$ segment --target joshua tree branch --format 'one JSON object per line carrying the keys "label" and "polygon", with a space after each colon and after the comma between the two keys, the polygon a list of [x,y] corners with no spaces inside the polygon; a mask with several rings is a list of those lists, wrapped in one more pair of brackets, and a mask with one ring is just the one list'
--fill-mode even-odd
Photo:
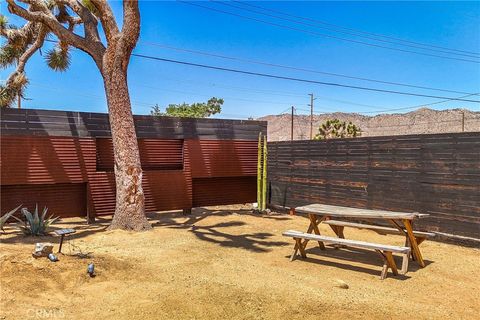
{"label": "joshua tree branch", "polygon": [[50,30],[53,33],[58,37],[60,41],[78,48],[89,54],[95,61],[99,67],[101,67],[103,54],[105,50],[104,46],[99,42],[91,43],[84,38],[74,33],[63,26],[48,9],[43,2],[32,0],[19,0],[30,5],[29,11],[26,9],[20,6],[13,0],[6,0],[8,4],[8,8],[10,12],[19,16],[28,21],[41,23],[47,26]]}
{"label": "joshua tree branch", "polygon": [[121,54],[120,58],[128,63],[130,56],[138,40],[140,32],[140,15],[138,3],[138,0],[124,0],[123,5],[124,17],[120,40],[117,46],[120,50]]}
{"label": "joshua tree branch", "polygon": [[71,8],[79,17],[80,21],[84,24],[84,28],[85,38],[89,40],[96,42],[101,42],[98,32],[98,23],[97,19],[80,1],[74,0],[56,0],[56,2],[67,6]]}
{"label": "joshua tree branch", "polygon": [[108,43],[112,43],[116,41],[119,35],[119,30],[112,10],[109,4],[104,0],[91,0],[92,4],[96,7],[100,14],[99,15],[102,26],[105,31],[105,35]]}
{"label": "joshua tree branch", "polygon": [[23,73],[25,66],[27,62],[34,53],[43,46],[44,41],[47,34],[47,28],[44,26],[40,26],[38,34],[36,39],[30,47],[20,56],[15,72],[16,73],[18,74]]}

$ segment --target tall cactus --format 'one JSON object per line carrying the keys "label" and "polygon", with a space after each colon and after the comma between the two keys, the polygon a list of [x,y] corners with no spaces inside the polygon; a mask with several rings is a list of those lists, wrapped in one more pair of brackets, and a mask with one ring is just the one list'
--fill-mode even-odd
{"label": "tall cactus", "polygon": [[262,203],[262,134],[260,131],[258,141],[258,154],[257,175],[257,201],[258,207],[261,211]]}
{"label": "tall cactus", "polygon": [[267,185],[267,158],[268,160],[267,153],[267,138],[265,135],[264,139],[263,148],[263,165],[262,186],[262,205],[261,209],[262,211],[266,210],[266,205]]}

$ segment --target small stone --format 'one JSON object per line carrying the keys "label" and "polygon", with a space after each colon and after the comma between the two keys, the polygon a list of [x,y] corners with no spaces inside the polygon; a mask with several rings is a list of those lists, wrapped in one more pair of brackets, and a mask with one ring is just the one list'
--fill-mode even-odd
{"label": "small stone", "polygon": [[349,286],[345,281],[341,280],[337,279],[339,280],[336,280],[335,288],[336,287],[344,289],[349,289]]}
{"label": "small stone", "polygon": [[42,257],[46,257],[53,252],[53,244],[49,243],[37,243],[36,242],[34,251],[32,254],[33,257],[36,258]]}

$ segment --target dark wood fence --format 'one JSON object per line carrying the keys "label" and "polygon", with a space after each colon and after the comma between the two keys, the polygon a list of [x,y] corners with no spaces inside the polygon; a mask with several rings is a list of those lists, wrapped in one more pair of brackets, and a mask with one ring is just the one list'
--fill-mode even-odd
{"label": "dark wood fence", "polygon": [[321,203],[354,207],[421,212],[430,214],[429,218],[422,220],[418,226],[423,229],[462,236],[480,238],[480,132],[446,134],[393,136],[315,141],[273,142],[268,144],[269,153],[268,162],[269,167],[270,203],[275,206],[294,207],[312,203]]}
{"label": "dark wood fence", "polygon": [[[5,212],[21,204],[32,208],[37,203],[41,206],[48,206],[52,214],[63,216],[95,216],[113,214],[115,204],[115,185],[112,142],[107,114],[25,109],[2,109],[0,118],[1,176],[1,211]],[[256,196],[257,141],[259,132],[266,133],[267,122],[208,119],[196,119],[142,116],[134,116],[143,170],[143,186],[146,197],[146,209],[150,211],[180,209],[211,205],[253,202]]]}

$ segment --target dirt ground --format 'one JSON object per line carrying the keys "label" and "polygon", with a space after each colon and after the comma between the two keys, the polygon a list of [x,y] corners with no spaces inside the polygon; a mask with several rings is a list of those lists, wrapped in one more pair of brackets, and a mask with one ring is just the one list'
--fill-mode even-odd
{"label": "dirt ground", "polygon": [[[240,210],[236,206],[205,209],[195,209],[191,216],[183,216],[180,212],[158,213],[150,216],[154,230],[142,233],[131,233],[123,231],[105,231],[108,219],[89,225],[79,219],[64,219],[56,228],[75,226],[78,231],[64,246],[58,262],[53,263],[45,259],[34,259],[31,255],[35,241],[49,241],[54,243],[57,251],[58,238],[48,236],[39,238],[25,237],[10,226],[6,227],[6,235],[1,235],[0,254],[0,319],[281,319],[477,319],[480,303],[479,250],[429,241],[420,245],[428,266],[420,270],[413,261],[407,275],[380,280],[381,261],[376,252],[328,248],[323,253],[310,242],[307,259],[290,262],[288,258],[293,246],[292,239],[281,236],[282,231],[293,229],[304,231],[308,225],[307,219],[299,216],[254,214],[246,207]],[[382,236],[371,231],[346,229],[346,237],[389,244],[404,244],[400,236]],[[89,262],[94,262],[97,273],[95,278],[88,277],[86,270]],[[334,235],[327,226],[321,226],[322,233]],[[347,282],[349,289],[340,288],[340,281]],[[80,257],[80,253],[90,255]]]}

